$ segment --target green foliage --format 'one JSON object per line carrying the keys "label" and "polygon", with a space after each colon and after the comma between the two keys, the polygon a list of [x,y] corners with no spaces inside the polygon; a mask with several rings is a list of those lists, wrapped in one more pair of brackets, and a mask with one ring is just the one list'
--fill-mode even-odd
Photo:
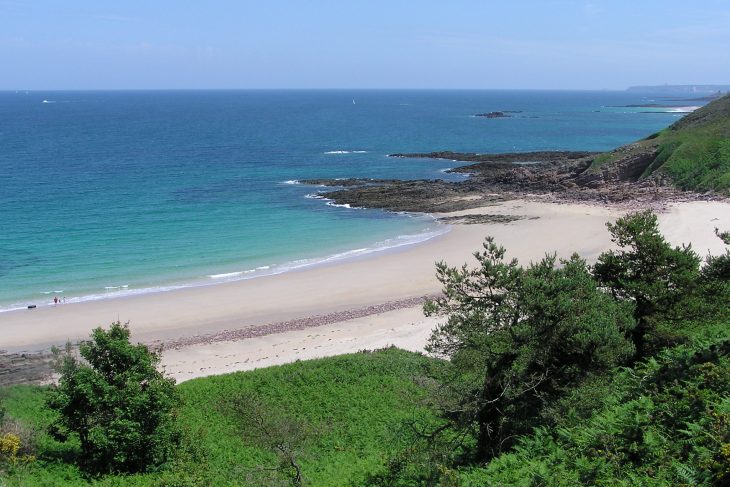
{"label": "green foliage", "polygon": [[[730,283],[727,256],[709,257],[701,270],[699,257],[688,247],[671,247],[659,232],[655,214],[643,212],[626,216],[608,227],[619,250],[603,253],[593,270],[601,285],[575,255],[558,270],[550,257],[525,269],[504,260],[505,251],[488,239],[484,252],[475,254],[480,265],[473,269],[437,266],[438,277],[444,284],[444,297],[425,306],[428,313],[444,313],[449,319],[433,335],[430,349],[451,359],[448,376],[442,379],[440,409],[448,423],[425,429],[414,437],[414,446],[391,459],[384,472],[371,478],[371,485],[624,485],[723,485],[730,483],[730,415],[730,375]],[[643,360],[633,369],[614,369],[632,353],[632,342]],[[685,344],[661,353],[662,349],[678,343]],[[486,467],[475,465],[473,460],[489,462]],[[626,322],[639,323],[634,329]]]}
{"label": "green foliage", "polygon": [[715,191],[726,194],[730,193],[730,96],[725,96],[686,116],[662,132],[655,141],[659,147],[659,156],[652,166],[656,169],[668,175],[679,188],[688,190],[705,191]]}
{"label": "green foliage", "polygon": [[575,256],[557,266],[555,257],[548,256],[524,269],[515,261],[505,262],[505,250],[488,237],[483,252],[474,253],[478,263],[475,267],[450,268],[442,263],[437,265],[437,278],[444,284],[443,297],[425,304],[426,313],[447,315],[449,320],[434,331],[428,348],[430,352],[450,358],[452,378],[441,378],[449,402],[443,405],[444,414],[457,429],[477,429],[476,460],[489,459],[510,448],[518,436],[529,432],[543,421],[542,414],[548,406],[566,395],[590,374],[604,372],[629,359],[634,353],[633,345],[625,338],[632,325],[628,308],[599,290],[584,261]]}
{"label": "green foliage", "polygon": [[220,407],[228,417],[232,418],[246,442],[274,452],[279,458],[279,468],[262,469],[257,472],[251,472],[250,478],[262,483],[271,483],[276,480],[286,481],[287,477],[291,484],[297,487],[303,485],[304,479],[301,466],[298,459],[303,453],[301,448],[307,437],[313,434],[308,426],[301,421],[283,414],[272,415],[265,403],[256,393],[239,393],[230,397],[222,398]]}
{"label": "green foliage", "polygon": [[[166,448],[167,468],[120,475],[114,473],[91,478],[72,461],[110,431],[116,435],[101,446],[124,439],[129,430],[114,424],[159,403],[175,404],[175,399],[144,402],[151,381],[142,378],[158,364],[156,355],[128,343],[129,331],[117,324],[107,332],[99,329],[81,351],[88,366],[66,356],[61,384],[50,393],[54,411],[45,407],[46,390],[33,387],[11,387],[4,398],[5,417],[36,435],[37,460],[0,471],[0,484],[14,486],[83,485],[90,481],[99,486],[296,485],[458,486],[545,485],[730,485],[730,253],[707,257],[703,268],[690,248],[669,246],[658,231],[654,215],[641,213],[627,216],[609,227],[620,249],[602,254],[593,272],[578,256],[558,263],[552,255],[527,267],[505,260],[505,251],[488,238],[474,268],[437,265],[438,277],[444,285],[444,297],[426,304],[426,312],[449,317],[433,334],[429,350],[449,361],[393,349],[348,355],[190,381],[175,388],[183,400],[177,418],[182,435],[174,455]],[[643,320],[641,359],[624,366],[634,356],[635,322]],[[167,422],[155,440],[169,438],[172,423]],[[51,425],[68,440],[61,442],[46,433]],[[0,450],[20,451],[13,437]],[[173,383],[155,375],[163,392]],[[716,231],[728,243],[730,235]]]}
{"label": "green foliage", "polygon": [[727,245],[730,245],[730,231],[727,231],[721,232],[716,227],[715,231],[716,235]]}
{"label": "green foliage", "polygon": [[704,191],[713,190],[721,192],[730,192],[730,140],[707,140],[699,139],[676,144],[676,148],[668,155],[665,169],[679,187],[683,189],[699,190]]}
{"label": "green foliage", "polygon": [[588,170],[595,172],[613,164],[626,160],[649,157],[649,162],[641,177],[645,178],[656,174],[668,177],[679,189],[698,191],[713,191],[728,195],[730,191],[730,96],[724,96],[687,115],[666,129],[643,140],[597,156]]}
{"label": "green foliage", "polygon": [[666,342],[666,337],[659,336],[657,323],[661,320],[686,318],[697,305],[691,300],[697,296],[700,270],[700,258],[689,246],[671,247],[659,232],[656,215],[649,211],[630,214],[608,225],[613,241],[621,249],[608,251],[600,255],[593,269],[593,273],[601,285],[609,289],[616,299],[633,303],[636,326],[632,333],[637,359],[644,358]]}
{"label": "green foliage", "polygon": [[[428,390],[414,379],[422,376],[424,367],[438,367],[441,363],[417,354],[395,349],[387,349],[376,352],[346,355],[188,381],[177,386],[182,402],[177,419],[183,431],[182,445],[164,470],[128,475],[106,475],[93,478],[94,486],[236,486],[291,485],[290,471],[281,469],[282,456],[273,448],[270,440],[290,431],[296,433],[290,444],[302,469],[303,485],[325,486],[362,485],[366,476],[380,468],[385,459],[408,446],[401,424],[434,416],[424,403]],[[44,433],[39,439],[38,460],[18,476],[0,477],[0,484],[26,487],[86,485],[86,476],[70,460],[69,443],[60,443]],[[7,413],[42,432],[53,419],[44,406],[45,389],[17,386],[8,390]],[[275,424],[275,435],[267,436],[254,424],[247,424],[226,399],[249,398],[258,402],[257,410],[267,412],[266,421]]]}
{"label": "green foliage", "polygon": [[156,369],[160,357],[142,344],[134,345],[129,343],[129,329],[116,321],[108,330],[97,328],[92,332],[92,340],[80,345],[80,354],[86,363],[81,362],[69,353],[62,359],[60,384],[49,392],[48,406],[58,414],[51,430],[57,439],[65,440],[72,435],[78,438],[81,449],[80,461],[84,468],[96,472],[139,472],[161,465],[170,457],[178,440],[174,419],[174,410],[179,405],[173,379],[166,378]]}
{"label": "green foliage", "polygon": [[562,427],[552,431],[542,428],[522,438],[512,452],[502,455],[487,466],[461,470],[461,486],[513,485],[727,485],[730,479],[730,340],[693,347],[681,346],[617,375],[610,390],[610,405],[587,420],[570,427]]}
{"label": "green foliage", "polygon": [[21,473],[27,465],[35,461],[35,432],[20,422],[8,416],[4,405],[0,399],[0,473],[6,472]]}
{"label": "green foliage", "polygon": [[[730,249],[727,249],[724,254],[716,256],[709,255],[706,257],[705,264],[701,271],[701,283],[705,301],[713,303],[715,310],[715,315],[719,317],[726,317],[730,318]],[[714,230],[716,234],[726,245],[730,245],[730,232],[721,232],[717,229]]]}

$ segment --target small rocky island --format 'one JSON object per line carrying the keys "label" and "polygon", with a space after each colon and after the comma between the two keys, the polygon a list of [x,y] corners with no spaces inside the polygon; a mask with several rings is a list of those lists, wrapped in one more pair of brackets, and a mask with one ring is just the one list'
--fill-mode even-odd
{"label": "small rocky island", "polygon": [[480,113],[474,115],[475,117],[488,118],[492,119],[493,118],[508,118],[511,116],[510,115],[503,111],[492,111],[494,112]]}

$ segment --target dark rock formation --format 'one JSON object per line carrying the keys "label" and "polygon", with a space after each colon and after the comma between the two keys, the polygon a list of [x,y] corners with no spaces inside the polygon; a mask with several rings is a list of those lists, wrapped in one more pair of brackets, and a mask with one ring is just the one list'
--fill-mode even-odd
{"label": "dark rock formation", "polygon": [[[523,219],[525,216],[517,215],[487,214],[467,214],[469,215],[439,217],[437,220],[442,223],[455,224],[475,224],[496,223],[500,223],[504,224]],[[540,217],[532,217],[536,219]]]}
{"label": "dark rock formation", "polygon": [[51,379],[56,361],[56,357],[51,353],[7,353],[0,350],[0,386],[5,386],[19,384],[38,384],[46,382]]}
{"label": "dark rock formation", "polygon": [[507,112],[501,111],[495,111],[493,112],[481,113],[473,115],[476,117],[489,118],[508,118],[511,116],[506,113]]}
{"label": "dark rock formation", "polygon": [[299,181],[300,184],[334,187],[359,187],[368,185],[392,183],[398,182],[400,180],[390,179],[357,178],[351,178],[341,179],[308,179]]}
{"label": "dark rock formation", "polygon": [[[540,195],[559,200],[588,201],[607,203],[651,202],[693,198],[691,196],[673,189],[659,178],[641,178],[656,158],[656,146],[646,141],[640,144],[626,146],[611,153],[553,151],[522,153],[490,154],[460,153],[446,151],[426,153],[393,154],[391,157],[434,158],[468,162],[472,164],[455,168],[450,172],[467,173],[471,176],[464,181],[424,180],[403,181],[381,180],[357,180],[342,189],[320,193],[338,204],[405,212],[444,213],[485,206],[513,198]],[[317,184],[343,187],[339,180],[315,180]],[[616,160],[608,164],[595,164],[598,157],[609,157]]]}

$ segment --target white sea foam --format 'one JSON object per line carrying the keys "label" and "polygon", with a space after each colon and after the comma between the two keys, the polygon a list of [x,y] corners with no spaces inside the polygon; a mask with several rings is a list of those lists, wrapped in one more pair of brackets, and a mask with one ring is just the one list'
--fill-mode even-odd
{"label": "white sea foam", "polygon": [[293,185],[297,185],[301,184],[300,181],[296,180],[286,180],[288,181],[284,181],[283,184]]}
{"label": "white sea foam", "polygon": [[690,113],[700,108],[699,106],[687,106],[683,107],[679,107],[671,108],[667,110],[667,113]]}
{"label": "white sea foam", "polygon": [[209,275],[206,277],[213,279],[222,279],[234,277],[242,275],[245,271],[238,271],[234,272],[232,272],[217,274]]}
{"label": "white sea foam", "polygon": [[327,206],[343,208],[350,209],[364,209],[360,207],[354,207],[347,203],[341,204],[334,203],[334,202],[330,200],[326,204]]}
{"label": "white sea foam", "polygon": [[331,155],[335,155],[354,154],[361,154],[368,153],[368,151],[362,150],[332,150],[334,151],[330,151],[324,152],[324,154]]}
{"label": "white sea foam", "polygon": [[126,289],[130,286],[127,284],[124,285],[114,286],[105,286],[104,289],[107,290]]}

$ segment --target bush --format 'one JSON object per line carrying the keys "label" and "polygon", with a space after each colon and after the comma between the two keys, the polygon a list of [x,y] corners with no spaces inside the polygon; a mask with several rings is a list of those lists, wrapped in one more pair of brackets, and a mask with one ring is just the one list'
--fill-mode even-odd
{"label": "bush", "polygon": [[0,472],[6,469],[29,463],[35,460],[35,435],[33,430],[6,416],[6,411],[0,402]]}
{"label": "bush", "polygon": [[459,429],[477,431],[475,457],[479,461],[487,460],[510,448],[519,436],[540,425],[546,408],[578,386],[591,374],[605,373],[633,356],[634,348],[626,336],[633,324],[627,307],[599,289],[583,260],[575,256],[558,266],[554,256],[547,256],[540,262],[523,269],[516,261],[505,262],[505,250],[488,238],[483,251],[476,253],[477,268],[449,268],[442,264],[437,265],[437,277],[444,285],[444,297],[426,304],[426,314],[448,315],[448,321],[436,329],[430,340],[428,351],[450,359],[452,377],[443,382],[447,402],[443,406],[444,415]]}
{"label": "bush", "polygon": [[64,441],[71,437],[77,437],[81,446],[81,466],[93,472],[135,472],[148,470],[165,462],[170,456],[179,439],[174,419],[178,398],[173,379],[166,378],[156,369],[160,356],[141,344],[133,345],[129,343],[130,330],[116,321],[107,331],[99,327],[92,332],[92,341],[81,344],[79,351],[85,363],[68,354],[64,357],[60,368],[61,376],[58,386],[51,390],[48,400],[49,407],[58,414],[50,430],[57,439]]}

